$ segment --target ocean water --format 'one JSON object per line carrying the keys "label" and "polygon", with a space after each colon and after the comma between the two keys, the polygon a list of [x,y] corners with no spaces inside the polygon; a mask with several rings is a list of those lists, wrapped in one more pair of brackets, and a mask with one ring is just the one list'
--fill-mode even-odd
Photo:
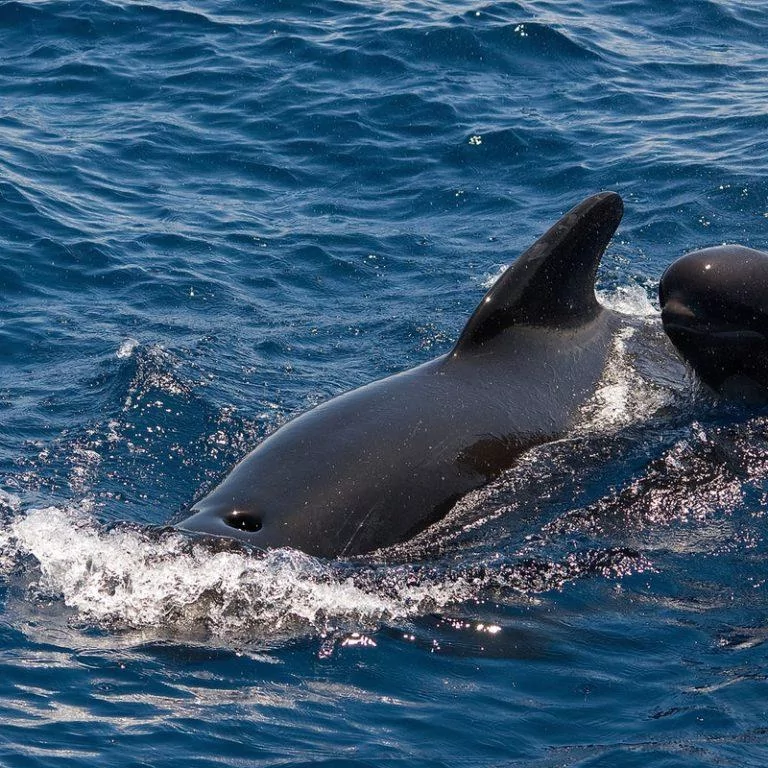
{"label": "ocean water", "polygon": [[[689,249],[726,242],[768,247],[768,13],[756,0],[526,0],[519,2],[300,0],[152,2],[0,1],[0,766],[326,765],[331,766],[763,766],[768,762],[767,691],[768,414],[711,401],[671,353],[661,332],[655,290],[664,266]],[[194,542],[167,527],[262,438],[297,413],[347,389],[446,353],[499,271],[581,197],[610,188],[625,197],[626,216],[604,259],[597,286],[603,301],[625,313],[634,330],[621,335],[583,422],[561,441],[533,451],[497,482],[463,500],[441,526],[385,556],[330,563],[284,549],[260,558],[235,544]]]}

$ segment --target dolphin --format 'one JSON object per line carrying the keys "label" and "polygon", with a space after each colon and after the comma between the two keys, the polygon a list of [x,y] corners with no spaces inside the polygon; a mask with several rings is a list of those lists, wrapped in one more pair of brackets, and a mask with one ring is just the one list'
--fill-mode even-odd
{"label": "dolphin", "polygon": [[665,332],[686,362],[691,366],[701,382],[722,397],[755,404],[768,404],[768,253],[738,245],[723,245],[690,252],[673,262],[662,275],[659,286],[659,299]]}
{"label": "dolphin", "polygon": [[597,387],[621,319],[597,301],[594,286],[599,262],[621,219],[624,206],[618,193],[604,192],[585,199],[566,214],[511,265],[481,300],[450,352],[421,365],[337,396],[286,423],[243,458],[214,490],[193,505],[190,516],[176,524],[181,530],[238,539],[261,549],[289,547],[323,558],[352,557],[404,542],[445,516],[461,497],[498,476],[530,448],[562,437],[577,421],[582,408]]}

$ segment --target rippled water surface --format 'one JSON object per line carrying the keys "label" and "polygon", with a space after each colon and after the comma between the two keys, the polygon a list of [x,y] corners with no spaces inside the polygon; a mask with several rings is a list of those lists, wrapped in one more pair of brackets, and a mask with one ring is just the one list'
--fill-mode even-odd
{"label": "rippled water surface", "polygon": [[[766,715],[768,415],[709,401],[674,357],[660,330],[654,292],[664,266],[687,250],[726,241],[768,247],[768,18],[764,4],[745,0],[497,2],[128,2],[0,1],[0,766],[304,765],[761,766],[768,762]],[[597,284],[602,301],[628,315],[601,382],[578,427],[563,440],[534,450],[493,485],[462,500],[442,524],[384,556],[328,562],[285,549],[260,557],[236,544],[195,542],[167,527],[254,445],[292,416],[340,392],[446,353],[499,271],[582,196],[612,188],[625,198],[626,216],[604,259]]]}

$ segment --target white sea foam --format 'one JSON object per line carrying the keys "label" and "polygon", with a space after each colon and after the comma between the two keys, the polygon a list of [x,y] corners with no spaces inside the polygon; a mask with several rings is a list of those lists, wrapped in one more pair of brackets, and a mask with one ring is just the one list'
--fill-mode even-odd
{"label": "white sea foam", "polygon": [[486,290],[490,289],[504,273],[509,266],[507,263],[498,267],[495,273],[487,273],[481,278],[480,283],[482,287]]}
{"label": "white sea foam", "polygon": [[121,359],[126,359],[132,356],[139,345],[139,343],[136,339],[130,338],[122,342],[116,353],[116,356]]}
{"label": "white sea foam", "polygon": [[639,318],[655,318],[659,317],[659,311],[652,302],[645,288],[636,284],[620,286],[610,291],[597,291],[598,298],[603,305],[617,312]]}
{"label": "white sea foam", "polygon": [[77,614],[80,621],[126,629],[162,628],[171,631],[203,631],[218,636],[254,634],[263,639],[311,631],[321,633],[342,625],[362,626],[403,619],[424,610],[467,599],[477,592],[477,585],[459,578],[447,581],[395,579],[383,590],[364,568],[358,571],[361,583],[336,567],[293,550],[273,550],[262,556],[239,550],[217,551],[175,532],[150,533],[132,528],[105,529],[92,518],[87,505],[79,509],[52,507],[30,510],[26,515],[14,518],[0,534],[0,575],[8,576],[23,560],[37,580],[32,587],[34,593],[48,599],[60,600]]}
{"label": "white sea foam", "polygon": [[624,328],[615,337],[612,352],[607,362],[603,377],[586,408],[589,415],[588,428],[599,427],[608,428],[630,423],[637,414],[637,408],[633,407],[639,391],[637,379],[626,354],[626,343],[636,331],[632,328]]}
{"label": "white sea foam", "polygon": [[32,510],[12,522],[0,536],[0,560],[8,571],[12,562],[32,556],[39,575],[35,590],[44,596],[61,600],[84,620],[126,628],[140,628],[170,626],[177,629],[201,627],[215,634],[235,633],[262,624],[268,636],[298,623],[321,628],[326,618],[353,615],[366,622],[403,614],[403,608],[394,601],[360,590],[348,579],[335,579],[327,566],[301,553],[290,550],[275,550],[260,558],[243,551],[213,551],[174,532],[152,535],[136,529],[118,528],[106,531],[84,510],[51,507]]}
{"label": "white sea foam", "polygon": [[[516,572],[471,568],[449,574],[439,569],[405,565],[348,566],[320,561],[294,550],[276,550],[260,555],[236,548],[216,549],[172,531],[150,531],[128,528],[105,529],[94,520],[85,505],[85,509],[37,508],[11,521],[0,534],[0,579],[24,572],[28,594],[46,605],[52,600],[68,606],[76,623],[113,629],[175,635],[214,636],[242,642],[270,643],[300,636],[360,632],[388,623],[400,623],[477,598],[486,589],[506,588],[518,595],[527,588]],[[541,582],[540,589],[554,588],[576,575],[567,566],[551,569],[552,583]]]}
{"label": "white sea foam", "polygon": [[[383,623],[406,623],[416,616],[443,611],[452,606],[480,598],[485,590],[505,590],[528,601],[534,592],[556,588],[579,575],[582,567],[577,558],[534,568],[532,578],[516,567],[470,566],[451,571],[413,565],[346,565],[321,561],[294,550],[274,550],[260,556],[227,543],[216,549],[169,530],[159,532],[126,527],[107,529],[95,522],[87,504],[77,509],[54,507],[33,509],[11,521],[0,534],[0,579],[24,573],[30,595],[47,603],[58,600],[72,610],[76,622],[114,629],[176,635],[200,634],[259,645],[307,635],[331,635],[375,629]],[[627,568],[624,562],[615,564],[616,574]]]}

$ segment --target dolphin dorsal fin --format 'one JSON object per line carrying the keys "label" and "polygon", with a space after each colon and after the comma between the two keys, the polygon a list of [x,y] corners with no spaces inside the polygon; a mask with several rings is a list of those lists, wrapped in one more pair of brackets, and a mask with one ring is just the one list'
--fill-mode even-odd
{"label": "dolphin dorsal fin", "polygon": [[587,198],[568,212],[509,267],[486,294],[465,326],[451,354],[454,357],[475,352],[500,332],[513,326],[572,327],[594,318],[602,310],[593,290],[599,262],[622,217],[623,205],[621,197],[614,192],[603,192]]}

